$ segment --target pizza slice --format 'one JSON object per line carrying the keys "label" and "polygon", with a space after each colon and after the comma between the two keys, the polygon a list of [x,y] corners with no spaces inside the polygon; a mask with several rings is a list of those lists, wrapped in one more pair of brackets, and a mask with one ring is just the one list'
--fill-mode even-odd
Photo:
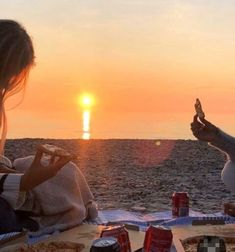
{"label": "pizza slice", "polygon": [[201,103],[199,99],[197,97],[195,105],[195,110],[197,115],[200,119],[204,119],[205,117],[205,113],[203,112]]}
{"label": "pizza slice", "polygon": [[67,157],[73,159],[77,158],[75,157],[77,156],[73,155],[64,149],[56,146],[55,145],[47,144],[43,144],[38,146],[38,149],[42,150],[44,154],[51,155],[61,157]]}
{"label": "pizza slice", "polygon": [[42,242],[34,245],[20,244],[16,244],[8,246],[2,249],[1,252],[47,252],[57,252],[55,251],[62,252],[80,252],[85,248],[84,244],[74,242],[66,241],[52,241],[50,242]]}

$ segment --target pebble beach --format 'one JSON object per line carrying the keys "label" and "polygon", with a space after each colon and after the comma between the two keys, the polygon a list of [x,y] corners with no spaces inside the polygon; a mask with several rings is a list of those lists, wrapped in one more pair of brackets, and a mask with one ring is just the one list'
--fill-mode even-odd
{"label": "pebble beach", "polygon": [[221,180],[221,172],[226,160],[226,156],[218,150],[210,146],[206,143],[194,140],[81,140],[35,139],[16,139],[6,141],[5,155],[12,161],[17,158],[35,154],[37,145],[46,143],[55,145],[64,148],[77,156],[75,162],[83,172],[101,210],[108,209],[120,209],[134,211],[139,211],[147,213],[167,210],[171,210],[171,196],[174,191],[183,191],[188,192],[190,200],[190,208],[204,213],[211,213],[221,211],[222,207],[222,203],[230,201],[235,202],[235,196],[228,191]]}

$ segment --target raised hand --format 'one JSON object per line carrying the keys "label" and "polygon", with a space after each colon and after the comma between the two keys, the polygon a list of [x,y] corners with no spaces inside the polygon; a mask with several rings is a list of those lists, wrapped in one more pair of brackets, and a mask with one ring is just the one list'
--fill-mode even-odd
{"label": "raised hand", "polygon": [[197,115],[195,115],[191,124],[191,129],[193,134],[197,139],[202,141],[211,142],[215,140],[219,133],[219,129],[204,118],[200,118],[200,121]]}

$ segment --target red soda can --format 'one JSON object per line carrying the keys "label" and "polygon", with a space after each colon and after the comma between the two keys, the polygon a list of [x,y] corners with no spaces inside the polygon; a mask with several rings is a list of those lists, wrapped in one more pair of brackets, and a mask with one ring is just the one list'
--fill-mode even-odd
{"label": "red soda can", "polygon": [[101,233],[100,237],[113,237],[117,238],[117,239],[119,243],[121,248],[120,252],[131,252],[131,248],[129,236],[128,232],[124,226],[125,225],[119,225],[117,226],[110,226],[104,227]]}
{"label": "red soda can", "polygon": [[189,214],[189,197],[187,192],[174,192],[172,196],[172,216],[175,217],[181,217],[188,216]]}
{"label": "red soda can", "polygon": [[149,227],[146,232],[144,242],[144,252],[170,252],[172,243],[173,236],[171,230],[167,228],[160,226],[149,226]]}

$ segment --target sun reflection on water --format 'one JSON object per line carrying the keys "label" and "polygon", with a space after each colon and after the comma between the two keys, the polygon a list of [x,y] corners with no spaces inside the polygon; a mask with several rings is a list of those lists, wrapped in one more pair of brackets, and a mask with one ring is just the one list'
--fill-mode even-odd
{"label": "sun reflection on water", "polygon": [[90,133],[88,132],[83,132],[82,139],[87,140],[91,139],[90,138]]}
{"label": "sun reflection on water", "polygon": [[85,93],[80,96],[78,100],[80,105],[84,108],[83,115],[83,130],[82,139],[87,140],[91,139],[90,138],[90,112],[91,114],[90,109],[94,103],[94,97],[90,94]]}
{"label": "sun reflection on water", "polygon": [[83,110],[83,134],[82,138],[86,140],[90,139],[90,112],[89,110],[85,110],[84,112]]}

